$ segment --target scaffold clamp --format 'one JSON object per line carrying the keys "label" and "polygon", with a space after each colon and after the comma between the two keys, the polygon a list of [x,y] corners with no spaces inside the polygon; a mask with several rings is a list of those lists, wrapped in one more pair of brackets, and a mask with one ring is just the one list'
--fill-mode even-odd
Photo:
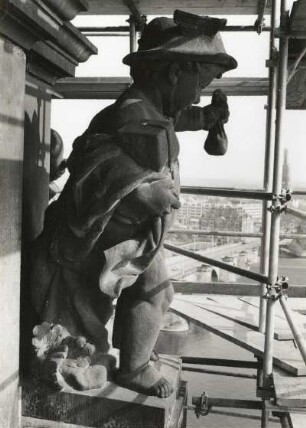
{"label": "scaffold clamp", "polygon": [[192,406],[188,406],[188,409],[193,410],[194,410],[196,417],[198,418],[201,416],[206,416],[210,411],[212,406],[208,404],[208,397],[204,391],[200,396],[193,396],[192,399]]}
{"label": "scaffold clamp", "polygon": [[280,214],[281,213],[286,212],[288,202],[290,202],[292,198],[292,193],[290,189],[286,189],[281,192],[281,194],[277,195],[276,194],[272,194],[272,201],[279,201],[280,205],[275,206],[273,205],[268,208],[268,210],[272,213]]}
{"label": "scaffold clamp", "polygon": [[266,61],[266,67],[269,68],[273,68],[277,67],[278,64],[279,54],[278,50],[274,47],[271,52],[271,57],[267,60]]}
{"label": "scaffold clamp", "polygon": [[291,189],[283,189],[281,193],[281,194],[272,196],[272,200],[279,200],[282,205],[284,205],[291,201],[292,197],[292,193]]}
{"label": "scaffold clamp", "polygon": [[289,278],[285,276],[280,276],[282,277],[277,277],[277,280],[274,285],[269,284],[267,287],[267,292],[265,296],[266,299],[269,299],[278,300],[281,295],[289,288]]}
{"label": "scaffold clamp", "polygon": [[261,34],[262,31],[265,26],[265,20],[263,16],[262,19],[257,18],[254,24],[254,28],[257,33],[257,34]]}

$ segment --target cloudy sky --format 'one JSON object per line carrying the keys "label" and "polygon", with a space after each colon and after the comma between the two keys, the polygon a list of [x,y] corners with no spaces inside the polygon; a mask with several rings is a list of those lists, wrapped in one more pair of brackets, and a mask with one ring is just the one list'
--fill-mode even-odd
{"label": "cloudy sky", "polygon": [[[263,166],[265,139],[266,97],[229,97],[229,104],[231,113],[230,120],[226,127],[229,143],[228,153],[222,157],[209,156],[202,148],[207,135],[206,131],[180,133],[179,137],[181,148],[180,159],[182,184],[210,186],[218,186],[252,188],[261,188],[263,181]],[[238,68],[226,74],[226,76],[267,77],[268,70],[265,66],[265,61],[268,56],[268,33],[263,33],[259,36],[253,33],[223,33],[223,38],[227,51],[238,60]],[[111,100],[55,100],[52,104],[52,127],[60,133],[65,143],[66,156],[69,154],[73,140],[85,130],[93,116],[102,108],[109,104]],[[78,67],[76,75],[84,77],[121,76],[129,76],[129,68],[122,64],[121,60],[129,51],[129,42],[128,37],[92,37],[91,41],[99,48],[99,54],[90,58],[87,62]],[[285,147],[288,147],[292,187],[306,188],[306,148],[305,133],[306,111],[287,111],[284,118],[284,131]],[[128,17],[89,17],[81,16],[74,21],[74,25],[126,25],[125,21]],[[254,17],[229,17],[229,24],[254,24]],[[201,104],[203,106],[210,103],[209,98],[202,97]]]}

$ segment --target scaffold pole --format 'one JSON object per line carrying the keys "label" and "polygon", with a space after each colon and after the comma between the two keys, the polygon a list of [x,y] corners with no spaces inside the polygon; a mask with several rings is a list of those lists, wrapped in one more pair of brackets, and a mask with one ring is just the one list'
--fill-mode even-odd
{"label": "scaffold pole", "polygon": [[[269,399],[269,393],[271,390],[271,386],[273,371],[273,352],[274,330],[275,307],[277,300],[277,295],[274,286],[277,282],[278,270],[278,259],[280,228],[280,211],[281,203],[279,198],[275,198],[272,202],[271,230],[270,243],[268,281],[270,285],[267,292],[267,306],[266,321],[265,340],[263,364],[263,401]],[[283,117],[285,109],[286,99],[287,72],[288,54],[288,37],[281,37],[279,47],[278,71],[277,80],[277,91],[276,110],[275,133],[274,158],[273,175],[273,194],[277,195],[281,194],[282,180],[283,148]],[[288,5],[287,0],[281,0],[280,13],[280,27],[286,31],[286,25],[288,14]],[[268,411],[264,409],[262,415],[262,428],[268,427]]]}
{"label": "scaffold pole", "polygon": [[[269,88],[267,113],[266,122],[266,136],[265,153],[264,176],[264,188],[266,192],[272,192],[273,153],[275,134],[275,128],[276,86],[277,71],[275,61],[276,44],[275,43],[276,13],[276,1],[273,0],[271,7],[271,27],[269,43]],[[262,274],[267,275],[269,267],[269,251],[270,241],[271,219],[271,212],[267,211],[271,205],[271,201],[264,200],[262,204],[262,226],[263,234],[261,242],[261,246],[260,270]],[[262,292],[260,297],[259,318],[259,332],[264,333],[266,324],[265,323],[266,319],[267,301],[264,297],[266,290],[266,284],[262,284]]]}

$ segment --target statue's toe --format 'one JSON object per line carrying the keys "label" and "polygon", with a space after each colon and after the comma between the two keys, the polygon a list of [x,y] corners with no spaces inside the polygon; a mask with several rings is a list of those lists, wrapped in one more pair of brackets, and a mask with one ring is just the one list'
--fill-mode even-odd
{"label": "statue's toe", "polygon": [[148,364],[140,370],[138,370],[131,372],[126,372],[118,371],[116,377],[116,382],[121,386],[135,391],[141,393],[148,395],[155,396],[162,398],[166,398],[172,394],[173,389],[169,381],[161,375],[159,371],[152,366]]}

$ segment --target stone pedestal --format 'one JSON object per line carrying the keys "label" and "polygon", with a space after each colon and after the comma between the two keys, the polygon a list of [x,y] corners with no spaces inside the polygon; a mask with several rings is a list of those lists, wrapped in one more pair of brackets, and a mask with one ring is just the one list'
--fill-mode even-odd
{"label": "stone pedestal", "polygon": [[110,381],[102,390],[94,390],[82,392],[68,391],[55,392],[42,387],[35,387],[29,383],[23,393],[23,415],[28,417],[84,426],[106,428],[110,427],[123,428],[158,428],[183,427],[185,422],[184,406],[186,402],[186,385],[180,381],[181,363],[180,358],[164,355],[157,364],[162,374],[171,381],[175,391],[170,397],[163,399],[140,394],[118,386]]}

